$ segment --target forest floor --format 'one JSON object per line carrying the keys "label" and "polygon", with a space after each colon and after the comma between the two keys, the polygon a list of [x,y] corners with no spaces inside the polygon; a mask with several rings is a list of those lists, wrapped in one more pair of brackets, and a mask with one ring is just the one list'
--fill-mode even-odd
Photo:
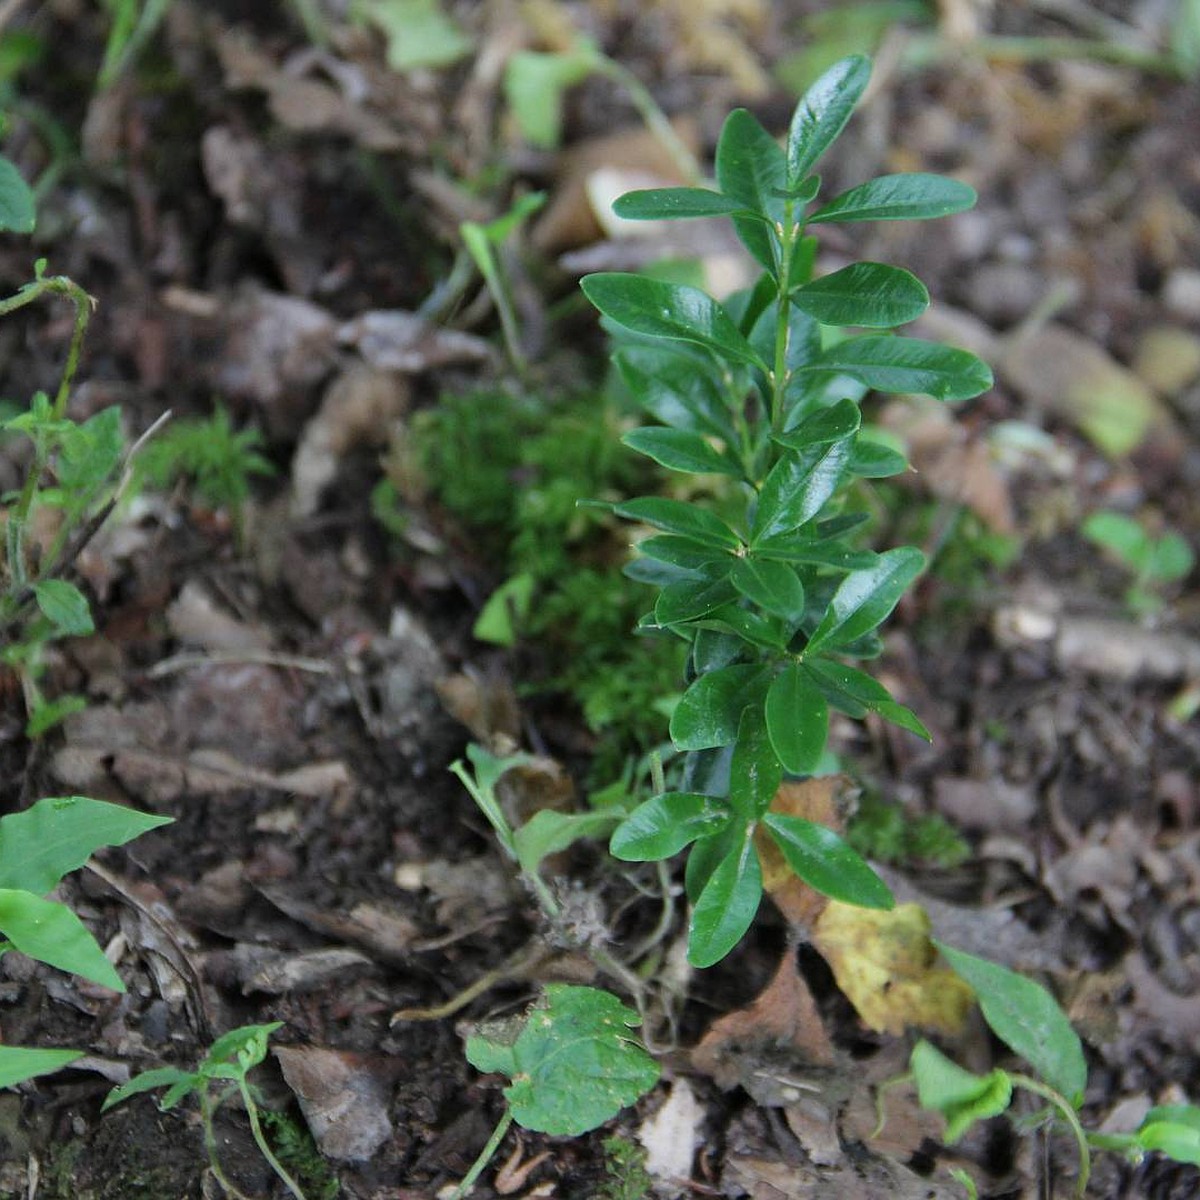
{"label": "forest floor", "polygon": [[[30,740],[19,685],[0,687],[0,813],[55,795],[84,794],[170,815],[175,821],[67,879],[61,892],[108,949],[129,989],[119,996],[9,953],[0,964],[0,1033],[7,1044],[86,1047],[76,1066],[0,1095],[0,1198],[104,1200],[219,1196],[191,1102],[163,1114],[146,1095],[100,1114],[107,1090],[140,1069],[197,1063],[214,1037],[238,1025],[282,1021],[258,1078],[277,1141],[311,1197],[386,1200],[443,1195],[473,1162],[501,1111],[500,1086],[465,1063],[461,1023],[520,1010],[550,978],[621,988],[579,956],[544,945],[536,911],[450,767],[471,741],[536,753],[513,803],[570,805],[622,779],[623,763],[666,739],[660,701],[679,691],[676,663],[605,655],[638,614],[610,602],[628,532],[603,515],[533,526],[573,445],[620,429],[602,334],[576,289],[580,273],[685,253],[712,278],[745,269],[717,234],[682,249],[601,227],[587,199],[678,174],[617,83],[592,74],[566,89],[561,151],[523,140],[504,99],[504,65],[517,50],[562,48],[583,32],[646,85],[706,163],[727,111],[744,104],[780,133],[813,56],[840,34],[821,3],[446,3],[469,47],[454,63],[395,70],[417,35],[380,17],[376,25],[331,21],[319,48],[284,5],[176,2],[138,56],[100,80],[108,23],[101,6],[56,0],[5,9],[6,152],[30,178],[52,169],[34,237],[0,240],[5,296],[45,257],[97,299],[70,411],[77,419],[118,403],[131,441],[170,408],[175,425],[225,410],[270,465],[243,503],[222,507],[186,480],[133,498],[77,561],[99,632],[57,648],[44,689],[86,695],[87,709]],[[870,846],[900,897],[921,902],[944,940],[1035,975],[1054,990],[1088,1047],[1087,1121],[1128,1130],[1152,1104],[1200,1100],[1200,600],[1195,577],[1142,583],[1080,532],[1089,513],[1114,510],[1200,547],[1200,90],[1163,69],[1163,56],[999,50],[994,35],[1165,48],[1168,4],[991,4],[892,5],[909,24],[879,25],[872,90],[825,169],[827,194],[885,170],[950,172],[978,189],[979,206],[948,221],[832,227],[823,254],[895,262],[919,274],[936,300],[916,332],[972,348],[996,368],[995,390],[963,406],[872,400],[868,417],[905,441],[916,471],[905,484],[864,491],[874,545],[921,544],[934,566],[893,618],[879,672],[934,733],[932,746],[878,724],[834,726],[837,761],[876,818]],[[661,934],[663,1083],[604,1131],[576,1140],[512,1132],[475,1196],[639,1197],[644,1145],[661,1195],[776,1198],[962,1195],[946,1168],[968,1168],[985,1197],[1067,1196],[1074,1173],[1070,1142],[992,1122],[953,1148],[902,1088],[876,1137],[871,1086],[903,1071],[910,1039],[865,1028],[814,951],[766,904],[746,942],[714,969],[681,966],[681,915]],[[580,843],[546,867],[566,893],[588,898],[618,954],[655,925],[653,876],[615,874],[596,843]],[[503,248],[527,373],[513,375],[489,295],[460,252],[460,222],[493,220],[534,188],[549,200]],[[5,399],[56,388],[72,329],[67,309],[47,304],[0,323]],[[557,539],[514,647],[473,636],[483,602],[514,570],[521,536]],[[1090,1196],[1200,1196],[1200,1171],[1153,1157],[1136,1167],[1102,1155]],[[224,1172],[247,1197],[284,1194],[252,1144],[244,1110],[225,1104],[216,1125]],[[985,1071],[1002,1049],[975,1028],[959,1042],[964,1062]],[[596,462],[578,488],[627,486],[636,468]],[[595,623],[591,686],[574,667],[583,612]],[[20,451],[0,444],[0,493],[20,486]],[[491,492],[471,472],[501,464]],[[445,1005],[436,1020],[394,1016]]]}

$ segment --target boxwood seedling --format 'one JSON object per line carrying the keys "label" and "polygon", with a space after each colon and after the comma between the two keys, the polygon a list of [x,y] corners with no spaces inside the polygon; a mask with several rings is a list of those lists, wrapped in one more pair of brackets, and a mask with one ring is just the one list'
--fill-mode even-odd
{"label": "boxwood seedling", "polygon": [[972,398],[992,385],[989,368],[969,352],[889,332],[923,313],[930,299],[920,280],[898,267],[864,261],[815,276],[816,240],[806,228],[823,224],[940,217],[972,207],[975,193],[962,182],[929,174],[891,174],[860,184],[809,211],[821,187],[813,168],[841,132],[869,82],[870,62],[858,55],[834,64],[800,99],[781,147],[748,111],[737,110],[726,120],[716,152],[717,189],[669,188],[628,193],[613,206],[622,218],[655,220],[726,216],[762,271],[755,285],[720,302],[697,288],[624,273],[592,274],[580,286],[618,337],[617,370],[640,405],[658,424],[628,432],[624,442],[672,471],[733,479],[738,501],[733,515],[700,501],[647,497],[614,504],[613,512],[658,531],[643,541],[628,573],[659,587],[654,609],[639,623],[642,632],[681,638],[690,645],[689,682],[669,726],[675,746],[688,755],[683,789],[655,795],[630,814],[611,837],[612,854],[629,861],[662,860],[691,846],[685,879],[692,906],[688,958],[701,968],[719,961],[737,944],[755,917],[763,887],[755,831],[764,830],[799,877],[837,900],[889,908],[892,894],[861,857],[829,828],[770,810],[781,779],[814,773],[826,748],[830,708],[859,719],[871,712],[927,738],[922,722],[854,663],[881,653],[879,629],[925,564],[913,546],[870,553],[847,539],[861,518],[844,510],[844,496],[854,479],[888,477],[908,468],[902,455],[863,433],[860,403],[868,390],[927,394],[946,401]]}

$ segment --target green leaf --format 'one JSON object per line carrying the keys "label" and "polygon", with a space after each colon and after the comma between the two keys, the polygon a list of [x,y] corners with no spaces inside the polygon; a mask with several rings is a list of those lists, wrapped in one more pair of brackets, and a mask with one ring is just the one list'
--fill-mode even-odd
{"label": "green leaf", "polygon": [[566,849],[581,839],[602,837],[608,833],[619,818],[616,814],[603,811],[565,813],[543,808],[515,831],[514,838],[518,861],[523,871],[529,874],[536,873],[540,862],[546,857]]}
{"label": "green leaf", "polygon": [[941,1112],[947,1121],[945,1140],[952,1145],[976,1120],[990,1119],[1007,1111],[1012,1099],[1012,1082],[1007,1072],[997,1069],[984,1076],[975,1075],[959,1066],[924,1039],[913,1047],[910,1064],[917,1085],[918,1097],[922,1107]]}
{"label": "green leaf", "polygon": [[815,769],[825,748],[828,731],[828,707],[820,691],[797,663],[791,662],[776,675],[770,684],[765,703],[766,723],[775,753],[787,771],[795,775],[809,774]]}
{"label": "green leaf", "polygon": [[1090,514],[1081,525],[1081,532],[1084,537],[1108,551],[1131,570],[1140,571],[1145,567],[1150,557],[1149,546],[1150,540],[1145,530],[1137,520],[1122,513],[1103,511]]}
{"label": "green leaf", "polygon": [[[110,477],[114,476],[120,464],[124,448],[120,408],[113,406],[96,413],[86,421],[63,431],[61,450],[55,468],[58,485],[67,494],[68,508],[85,507]],[[74,504],[77,499],[83,504]]]}
{"label": "green leaf", "polygon": [[472,49],[472,43],[444,13],[437,0],[365,0],[363,14],[384,33],[387,44],[387,62],[392,71],[403,72],[423,67],[439,67],[448,65],[465,56]]}
{"label": "green leaf", "polygon": [[696,679],[687,689],[677,704],[670,721],[670,736],[679,750],[699,750],[733,744],[737,737],[742,710],[761,698],[766,669],[758,664],[736,664],[712,671]]}
{"label": "green leaf", "polygon": [[578,1136],[598,1127],[650,1090],[659,1079],[659,1066],[626,1030],[641,1023],[636,1013],[609,993],[592,988],[549,983],[542,999],[531,1010],[514,1042],[508,1043],[509,1031],[501,1029],[498,1041],[486,1026],[467,1039],[466,1058],[480,1071],[502,1071],[514,1080],[504,1091],[514,1118],[523,1128],[554,1135]]}
{"label": "green leaf", "polygon": [[847,398],[821,408],[804,418],[794,427],[786,433],[774,435],[773,439],[776,443],[798,451],[846,439],[857,433],[861,425],[861,412],[857,404]]}
{"label": "green leaf", "polygon": [[689,503],[657,497],[647,497],[625,501],[613,506],[613,511],[619,516],[650,525],[665,532],[679,535],[718,549],[733,551],[742,547],[741,539],[723,522],[706,509]]}
{"label": "green leaf", "polygon": [[52,623],[56,634],[64,636],[85,636],[95,631],[87,599],[77,587],[63,580],[51,579],[35,582],[32,586],[38,608]]}
{"label": "green leaf", "polygon": [[566,90],[586,79],[595,68],[595,54],[584,44],[580,49],[561,53],[518,51],[510,56],[505,72],[504,87],[507,103],[523,136],[534,146],[548,150],[556,148],[561,141],[563,96]]}
{"label": "green leaf", "polygon": [[237,1073],[231,1076],[226,1074],[218,1077],[236,1078],[238,1074],[242,1075],[265,1060],[270,1036],[283,1026],[283,1022],[276,1022],[238,1027],[223,1034],[213,1042],[199,1068],[200,1073],[204,1075],[213,1074],[217,1068],[234,1063]]}
{"label": "green leaf", "polygon": [[763,823],[791,869],[799,878],[819,892],[841,902],[867,908],[888,910],[894,907],[895,900],[888,887],[863,858],[848,843],[826,826],[798,817],[769,812],[763,817]]}
{"label": "green leaf", "polygon": [[716,579],[687,580],[669,584],[663,587],[656,602],[654,612],[659,625],[668,626],[698,619],[723,607],[735,598],[737,594],[735,587],[727,576]]}
{"label": "green leaf", "polygon": [[966,351],[915,338],[867,335],[849,339],[829,348],[805,370],[838,370],[850,375],[870,388],[885,392],[927,394],[937,399],[949,401],[969,399],[989,389],[993,382],[992,372],[980,359]]}
{"label": "green leaf", "polygon": [[787,564],[769,559],[749,557],[736,560],[728,578],[742,595],[769,613],[779,616],[788,621],[798,622],[803,614],[805,602],[804,589],[794,569]]}
{"label": "green leaf", "polygon": [[694,793],[670,792],[656,796],[638,806],[616,829],[610,842],[610,852],[621,861],[653,861],[670,858],[696,839],[719,833],[729,823],[730,813],[727,806],[715,797]]}
{"label": "green leaf", "polygon": [[729,801],[736,815],[744,822],[752,822],[758,819],[769,807],[782,781],[783,768],[769,738],[762,707],[756,704],[743,709],[731,763]]}
{"label": "green leaf", "polygon": [[751,827],[747,827],[733,849],[726,854],[708,878],[694,906],[689,926],[688,962],[698,968],[712,966],[723,958],[737,945],[752,923],[760,905],[763,885],[761,867],[753,840]]}
{"label": "green leaf", "polygon": [[641,428],[625,434],[620,440],[626,445],[671,470],[695,474],[721,474],[741,479],[743,472],[739,466],[714,448],[699,434],[677,429],[655,428]]}
{"label": "green leaf", "polygon": [[1136,1143],[1145,1150],[1162,1152],[1177,1162],[1200,1166],[1200,1107],[1193,1105],[1168,1105],[1154,1108],[1145,1116],[1136,1134]]}
{"label": "green leaf", "polygon": [[638,553],[645,557],[690,571],[698,571],[711,574],[718,566],[728,570],[730,557],[728,553],[714,548],[710,545],[677,535],[664,534],[645,538],[637,543]]}
{"label": "green leaf", "polygon": [[745,339],[724,309],[706,293],[695,287],[672,284],[641,276],[624,273],[611,272],[586,275],[579,284],[590,302],[602,313],[617,324],[640,334],[701,345],[723,357],[767,369],[766,365]]}
{"label": "green leaf", "polygon": [[1195,564],[1195,557],[1188,542],[1177,533],[1168,533],[1153,542],[1147,569],[1148,578],[1156,582],[1173,582],[1184,578],[1189,575]]}
{"label": "green leaf", "polygon": [[150,830],[170,823],[173,818],[143,813],[127,807],[78,796],[60,798],[44,798],[28,809],[0,818],[0,888],[21,889],[40,896],[50,892],[66,874],[82,866],[95,851],[101,847],[121,845]]}
{"label": "green leaf", "polygon": [[929,293],[917,277],[900,268],[872,262],[859,262],[821,277],[794,290],[790,297],[793,305],[823,324],[835,326],[859,326],[873,328],[890,328],[917,319],[929,305]]}
{"label": "green leaf", "polygon": [[863,55],[854,55],[836,63],[816,80],[801,98],[792,118],[787,139],[787,187],[796,187],[804,181],[818,160],[842,131],[869,81],[871,69],[869,60]]}
{"label": "green leaf", "polygon": [[[184,1072],[174,1067],[163,1067],[142,1072],[126,1083],[112,1089],[103,1102],[102,1112],[134,1096],[162,1087],[171,1087],[175,1090],[183,1089],[182,1095],[201,1086],[202,1080],[200,1074]],[[159,1107],[168,1107],[164,1104]]]}
{"label": "green leaf", "polygon": [[72,911],[63,904],[43,899],[25,890],[0,888],[0,933],[19,952],[62,970],[76,974],[119,992],[125,992],[124,985],[92,936]]}
{"label": "green leaf", "polygon": [[472,635],[479,640],[510,648],[516,645],[518,634],[518,629],[528,618],[536,585],[535,577],[529,573],[522,573],[512,577],[499,586],[490,596],[479,613],[472,630]]}
{"label": "green leaf", "polygon": [[776,241],[767,221],[774,222],[782,218],[785,204],[777,197],[787,184],[786,158],[780,147],[754,116],[743,108],[730,113],[723,126],[716,152],[716,175],[723,193],[763,219],[748,219],[735,216],[733,222],[739,238],[759,264],[772,274],[778,271]]}
{"label": "green leaf", "polygon": [[752,526],[752,544],[756,547],[764,540],[793,532],[815,518],[836,491],[851,453],[851,443],[848,438],[800,452],[790,451],[784,454],[767,475],[760,492]]}
{"label": "green leaf", "polygon": [[912,547],[898,547],[879,555],[874,566],[848,574],[837,589],[821,621],[808,642],[808,652],[814,652],[822,646],[847,646],[879,626],[890,614],[909,585],[925,567],[924,554]]}
{"label": "green leaf", "polygon": [[984,1018],[995,1034],[1015,1053],[1026,1060],[1043,1080],[1059,1092],[1076,1108],[1081,1104],[1087,1079],[1087,1067],[1080,1041],[1066,1016],[1050,993],[1036,982],[999,965],[935,941],[937,947],[954,971],[970,985],[977,995]]}
{"label": "green leaf", "polygon": [[667,352],[658,347],[627,348],[614,355],[614,361],[624,382],[643,409],[666,426],[720,438],[728,445],[735,444],[737,436],[730,419],[730,412],[722,398],[707,366],[703,369],[677,352],[679,345],[671,343]]}
{"label": "green leaf", "polygon": [[862,478],[888,478],[910,470],[910,464],[902,451],[879,437],[876,430],[861,431],[856,439],[847,469],[850,474]]}
{"label": "green leaf", "polygon": [[839,195],[810,216],[809,223],[824,223],[937,218],[973,208],[977,198],[974,189],[957,180],[934,174],[914,173],[882,176],[855,187]]}
{"label": "green leaf", "polygon": [[35,1077],[56,1072],[84,1055],[84,1051],[65,1049],[49,1049],[0,1046],[0,1089],[12,1087]]}
{"label": "green leaf", "polygon": [[708,189],[685,187],[672,187],[633,191],[620,196],[613,204],[613,211],[619,218],[635,220],[683,219],[724,215],[745,210],[747,206],[736,199]]}
{"label": "green leaf", "polygon": [[72,693],[66,693],[49,700],[42,698],[35,700],[25,727],[26,736],[32,739],[38,738],[71,715],[87,708],[87,700],[84,696]]}
{"label": "green leaf", "polygon": [[0,156],[0,231],[8,231],[25,234],[32,233],[36,223],[36,206],[34,194],[14,164],[7,157]]}
{"label": "green leaf", "polygon": [[895,701],[885,687],[869,675],[845,664],[820,655],[809,655],[803,667],[813,678],[831,704],[849,715],[860,718],[868,711],[878,712],[885,719],[929,741],[933,741],[929,731],[909,709]]}

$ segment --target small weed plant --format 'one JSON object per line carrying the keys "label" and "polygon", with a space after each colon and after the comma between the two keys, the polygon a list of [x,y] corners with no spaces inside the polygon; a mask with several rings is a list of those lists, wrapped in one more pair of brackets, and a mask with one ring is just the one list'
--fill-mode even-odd
{"label": "small weed plant", "polygon": [[834,64],[800,100],[782,148],[745,109],[730,114],[717,145],[717,189],[671,188],[629,193],[614,205],[622,218],[658,220],[726,216],[763,272],[754,286],[720,303],[699,289],[620,272],[589,275],[581,287],[619,337],[616,365],[634,397],[658,424],[626,434],[624,443],[674,472],[730,477],[741,497],[731,521],[702,503],[647,496],[613,505],[615,513],[658,531],[642,541],[630,573],[659,589],[653,610],[640,621],[641,632],[681,639],[689,646],[689,683],[670,720],[675,747],[686,754],[685,789],[652,796],[618,826],[609,845],[617,859],[659,861],[690,847],[685,883],[692,906],[688,959],[703,968],[727,956],[753,922],[763,890],[758,831],[771,838],[798,877],[835,899],[873,907],[891,907],[891,893],[860,856],[829,828],[770,808],[783,777],[812,775],[825,753],[830,708],[859,719],[871,712],[927,738],[922,722],[856,664],[881,653],[880,627],[926,564],[920,550],[905,546],[878,553],[858,549],[847,536],[862,518],[843,509],[853,479],[887,477],[908,468],[901,454],[863,433],[860,403],[867,391],[924,393],[945,401],[973,398],[992,384],[987,365],[965,351],[890,332],[924,312],[929,293],[912,274],[895,266],[861,261],[822,276],[813,275],[817,244],[809,225],[939,217],[970,208],[976,197],[965,183],[929,174],[889,175],[863,183],[809,211],[821,188],[814,166],[841,132],[867,86],[870,64],[859,55]]}
{"label": "small weed plant", "polygon": [[1187,541],[1177,533],[1169,532],[1155,538],[1136,518],[1118,512],[1101,511],[1092,513],[1081,526],[1082,535],[1104,551],[1134,577],[1124,595],[1124,604],[1134,615],[1149,616],[1160,611],[1163,604],[1162,589],[1185,578],[1195,566],[1195,557]]}

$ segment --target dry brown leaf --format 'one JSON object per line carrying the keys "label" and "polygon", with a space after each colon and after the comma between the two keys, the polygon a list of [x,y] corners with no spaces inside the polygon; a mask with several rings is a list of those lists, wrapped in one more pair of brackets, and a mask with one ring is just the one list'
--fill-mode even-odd
{"label": "dry brown leaf", "polygon": [[953,1035],[961,1032],[974,998],[970,988],[949,969],[936,966],[937,952],[929,937],[930,925],[927,913],[918,904],[902,904],[887,912],[829,901],[815,925],[812,942],[829,964],[839,986],[869,1029],[899,1035],[912,1026]]}

